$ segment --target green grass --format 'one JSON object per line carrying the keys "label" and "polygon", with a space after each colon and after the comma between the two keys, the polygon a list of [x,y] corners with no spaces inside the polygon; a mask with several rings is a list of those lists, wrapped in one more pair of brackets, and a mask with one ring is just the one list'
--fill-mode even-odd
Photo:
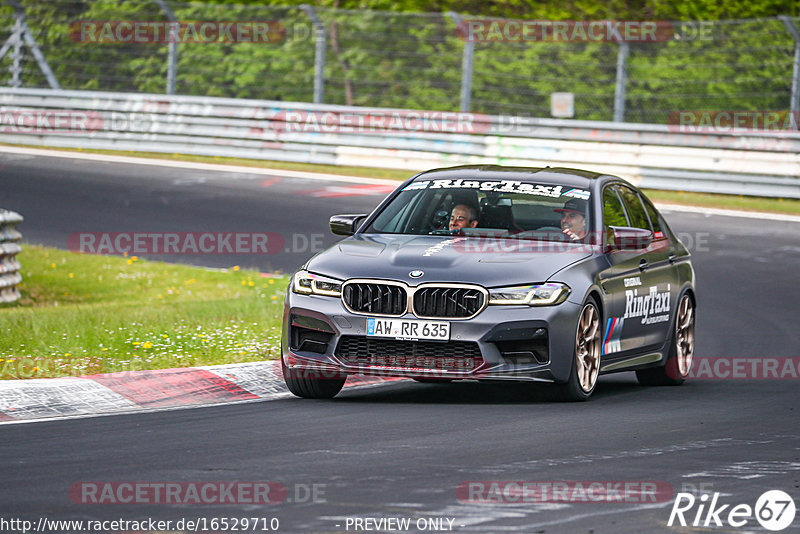
{"label": "green grass", "polygon": [[26,244],[19,256],[22,267],[23,281],[20,287],[22,298],[16,303],[0,305],[0,379],[75,376],[107,372],[182,367],[276,359],[280,352],[280,327],[284,292],[288,283],[287,277],[242,270],[236,267],[215,270],[129,258],[82,254]]}
{"label": "green grass", "polygon": [[[134,152],[130,151],[96,150],[85,151],[80,149],[60,148],[57,150],[83,152],[180,161],[187,161],[301,171],[396,180],[403,180],[413,176],[414,171],[357,167],[246,159],[226,157]],[[800,215],[800,200],[794,199],[754,197],[750,196],[684,192],[646,189],[646,193],[653,201],[660,202],[728,209]],[[30,145],[24,145],[31,148],[44,148]]]}

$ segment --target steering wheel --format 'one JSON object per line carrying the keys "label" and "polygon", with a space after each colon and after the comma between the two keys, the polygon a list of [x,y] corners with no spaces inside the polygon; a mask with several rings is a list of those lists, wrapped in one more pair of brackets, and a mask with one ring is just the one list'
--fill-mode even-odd
{"label": "steering wheel", "polygon": [[454,235],[460,230],[451,230],[448,228],[442,228],[438,229],[435,229],[429,232],[429,235]]}

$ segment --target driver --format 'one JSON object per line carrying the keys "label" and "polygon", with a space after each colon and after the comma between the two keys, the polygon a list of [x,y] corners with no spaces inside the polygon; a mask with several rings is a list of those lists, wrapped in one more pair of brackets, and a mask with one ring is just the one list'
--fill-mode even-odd
{"label": "driver", "polygon": [[587,201],[576,198],[571,198],[565,204],[563,208],[556,209],[553,211],[561,213],[561,220],[560,225],[563,233],[569,237],[573,241],[579,241],[585,238],[587,233],[586,228],[586,220],[585,213]]}
{"label": "driver", "polygon": [[464,204],[457,204],[452,210],[449,222],[449,229],[452,231],[457,231],[463,228],[475,228],[478,223],[478,216],[477,209],[471,206]]}

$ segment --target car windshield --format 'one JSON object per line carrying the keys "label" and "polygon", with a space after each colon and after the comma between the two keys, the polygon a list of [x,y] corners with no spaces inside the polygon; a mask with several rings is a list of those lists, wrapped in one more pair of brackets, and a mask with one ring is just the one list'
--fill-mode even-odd
{"label": "car windshield", "polygon": [[585,234],[590,229],[589,191],[578,187],[521,181],[459,179],[445,180],[414,181],[405,187],[381,212],[365,231],[369,233],[381,233],[423,235],[455,235],[559,241],[567,237],[565,228],[583,229]]}

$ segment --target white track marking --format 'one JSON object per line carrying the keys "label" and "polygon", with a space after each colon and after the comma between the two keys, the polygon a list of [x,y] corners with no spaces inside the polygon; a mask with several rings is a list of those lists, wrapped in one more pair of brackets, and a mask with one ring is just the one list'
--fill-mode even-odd
{"label": "white track marking", "polygon": [[656,201],[655,205],[661,211],[666,213],[671,212],[685,212],[706,215],[728,216],[733,217],[772,220],[788,222],[800,222],[800,216],[772,213],[744,211],[683,205],[660,203]]}
{"label": "white track marking", "polygon": [[[180,161],[77,152],[7,146],[0,145],[0,153],[65,158],[117,163],[158,166],[187,169],[245,174],[269,175],[323,181],[370,184],[381,184],[397,186],[401,182],[394,180],[369,178],[332,174],[230,165]],[[662,203],[655,203],[660,210],[686,212],[702,214],[784,221],[789,222],[800,222],[800,216],[758,212],[753,212]],[[413,170],[409,172],[409,177],[414,174]]]}
{"label": "white track marking", "polygon": [[[133,157],[113,155],[26,148],[0,145],[0,153],[19,154],[34,156],[54,157],[114,163],[157,166],[197,170],[244,174],[251,174],[277,176],[323,181],[329,181],[351,183],[400,185],[401,181],[383,179],[358,177],[342,175],[255,167],[167,160],[152,158]],[[413,171],[409,171],[409,178],[413,175]]]}
{"label": "white track marking", "polygon": [[46,418],[50,417],[92,415],[97,413],[118,412],[138,409],[140,407],[121,395],[102,385],[91,380],[74,378],[6,380],[0,381],[0,412],[10,415],[28,418]]}

